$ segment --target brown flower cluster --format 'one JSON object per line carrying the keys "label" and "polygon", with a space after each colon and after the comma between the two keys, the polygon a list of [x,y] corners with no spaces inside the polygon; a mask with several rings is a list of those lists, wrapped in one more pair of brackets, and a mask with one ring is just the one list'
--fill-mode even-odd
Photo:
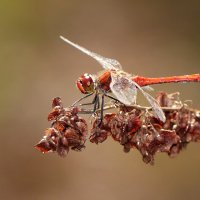
{"label": "brown flower cluster", "polygon": [[49,113],[48,117],[48,121],[52,122],[51,128],[46,129],[45,134],[45,135],[42,139],[35,147],[35,148],[44,153],[51,152],[56,152],[61,156],[65,156],[71,148],[71,150],[74,150],[79,151],[83,148],[85,148],[85,144],[87,133],[87,124],[85,120],[79,116],[78,117],[78,112],[79,112],[78,108],[63,108],[61,101],[62,100],[58,97],[53,99],[52,108],[54,109]]}
{"label": "brown flower cluster", "polygon": [[[139,106],[127,107],[123,105],[118,105],[118,111],[115,113],[105,114],[101,123],[99,123],[98,114],[94,121],[90,136],[89,138],[90,142],[98,144],[104,142],[109,137],[113,138],[116,141],[123,146],[124,152],[128,152],[132,149],[137,149],[141,154],[145,163],[154,164],[154,157],[157,152],[165,152],[171,157],[176,155],[190,142],[196,142],[200,141],[200,112],[190,108],[179,100],[179,95],[175,94],[168,95],[162,92],[157,95],[157,100],[160,106],[162,107],[166,117],[166,122],[164,123],[152,116],[150,107],[149,109]],[[60,155],[64,155],[68,152],[70,148],[74,150],[81,150],[84,146],[87,134],[87,125],[84,119],[80,118],[78,115],[80,111],[78,108],[63,108],[59,97],[53,100],[53,111],[48,115],[48,120],[52,122],[52,127],[46,130],[45,135],[41,141],[36,146],[37,149],[43,152],[55,151]]]}
{"label": "brown flower cluster", "polygon": [[163,107],[166,118],[166,122],[164,123],[160,121],[149,113],[145,113],[141,108],[133,108],[130,112],[130,107],[128,108],[129,112],[124,106],[120,107],[120,111],[115,114],[106,114],[99,128],[94,125],[98,122],[95,122],[92,130],[92,134],[90,137],[90,141],[97,144],[102,142],[106,140],[109,135],[116,141],[120,143],[123,147],[125,152],[129,152],[133,148],[137,148],[142,155],[144,163],[154,164],[154,155],[158,152],[166,152],[170,156],[176,156],[190,141],[196,142],[200,141],[200,112],[190,109],[180,101],[179,102],[177,94],[169,95],[165,94],[167,93],[158,93],[157,100],[162,107]]}

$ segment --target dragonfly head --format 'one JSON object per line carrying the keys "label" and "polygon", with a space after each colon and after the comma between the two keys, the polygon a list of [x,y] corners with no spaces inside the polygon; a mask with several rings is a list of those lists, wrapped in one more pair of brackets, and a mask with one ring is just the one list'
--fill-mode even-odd
{"label": "dragonfly head", "polygon": [[91,74],[87,74],[87,73],[83,75],[77,80],[76,85],[77,83],[77,88],[84,94],[88,94],[92,92],[94,92],[95,88],[95,82]]}

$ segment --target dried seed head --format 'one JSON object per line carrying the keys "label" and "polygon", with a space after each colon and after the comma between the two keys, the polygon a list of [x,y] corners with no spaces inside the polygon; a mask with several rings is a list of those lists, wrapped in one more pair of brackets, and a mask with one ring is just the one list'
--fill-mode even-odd
{"label": "dried seed head", "polygon": [[103,122],[100,127],[96,127],[96,121],[94,124],[92,130],[92,134],[90,137],[90,141],[98,144],[106,140],[110,134],[114,140],[118,142],[123,146],[124,152],[129,152],[133,148],[137,148],[142,155],[144,163],[154,164],[154,157],[157,152],[165,152],[171,157],[176,155],[191,141],[200,141],[200,119],[198,111],[192,110],[187,107],[181,107],[182,104],[178,97],[177,93],[170,95],[162,92],[158,94],[157,99],[160,105],[164,107],[169,107],[166,111],[164,110],[166,118],[165,124],[158,119],[150,115],[146,115],[143,110],[134,109],[130,107],[123,106],[119,107],[119,112],[114,114],[105,114]]}
{"label": "dried seed head", "polygon": [[51,152],[57,152],[59,156],[64,156],[68,153],[70,149],[78,151],[85,147],[84,144],[86,140],[87,132],[87,124],[85,120],[77,115],[78,113],[78,109],[76,108],[70,108],[64,109],[62,106],[61,99],[57,97],[57,98],[53,99],[53,104],[52,102],[53,110],[50,114],[49,113],[48,120],[54,121],[52,123],[52,127],[48,129],[45,131],[45,135],[41,141],[35,146],[38,150],[44,153]]}
{"label": "dried seed head", "polygon": [[[116,113],[105,114],[101,123],[99,121],[98,113],[93,123],[93,126],[91,130],[91,134],[89,138],[90,142],[98,144],[103,142],[110,136],[123,147],[124,152],[128,153],[132,149],[136,149],[140,152],[145,163],[154,164],[154,157],[157,152],[165,152],[171,157],[173,157],[180,153],[190,142],[200,142],[200,112],[190,108],[180,101],[178,93],[171,94],[169,95],[164,92],[160,92],[157,96],[157,100],[159,105],[168,109],[163,110],[167,121],[164,123],[139,106],[126,106],[119,104],[114,105],[119,109]],[[52,105],[53,109],[48,116],[48,120],[52,122],[52,126],[45,131],[45,134],[41,141],[35,146],[36,149],[44,153],[51,152],[56,152],[63,157],[71,150],[79,151],[85,148],[85,143],[88,131],[87,124],[85,120],[79,116],[80,109],[78,107],[68,108],[63,108],[61,98],[57,97],[53,100]]]}

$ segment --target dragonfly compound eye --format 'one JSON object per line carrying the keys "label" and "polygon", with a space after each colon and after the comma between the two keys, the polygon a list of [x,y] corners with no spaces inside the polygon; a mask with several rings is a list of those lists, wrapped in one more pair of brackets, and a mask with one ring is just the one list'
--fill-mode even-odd
{"label": "dragonfly compound eye", "polygon": [[78,79],[76,84],[77,84],[78,89],[84,94],[86,94],[90,93],[94,91],[94,82],[92,76],[89,74],[85,74],[83,75]]}

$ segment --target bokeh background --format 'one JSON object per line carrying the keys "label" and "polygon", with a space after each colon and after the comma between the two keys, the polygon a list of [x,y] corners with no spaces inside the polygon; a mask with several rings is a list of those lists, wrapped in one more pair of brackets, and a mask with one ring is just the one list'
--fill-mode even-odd
{"label": "bokeh background", "polygon": [[[93,60],[58,39],[60,34],[86,47],[107,57],[115,58],[120,61],[126,71],[150,77],[197,73],[200,73],[200,1],[171,1],[159,0],[155,1],[131,0],[72,0],[45,0],[41,1],[27,0],[10,1],[6,0],[1,0],[0,5],[0,93],[0,122],[1,126],[0,139],[0,199],[40,199],[44,200],[71,199],[78,200],[103,199],[107,200],[152,199],[156,200],[179,199],[199,199],[200,170],[200,144],[192,144],[174,159],[170,159],[167,155],[157,154],[155,166],[146,165],[142,161],[140,154],[136,151],[132,151],[128,154],[123,153],[121,146],[111,140],[97,146],[88,142],[85,150],[81,153],[71,152],[63,159],[54,154],[44,155],[32,148],[42,136],[45,129],[50,126],[46,119],[51,107],[51,99],[57,96],[61,97],[65,106],[69,105],[81,96],[75,85],[75,79],[85,72],[94,73],[101,70],[101,66]],[[190,84],[171,84],[154,87],[156,91],[164,90],[170,93],[180,91],[182,100],[192,99],[194,107],[200,108],[199,83]],[[140,103],[145,104],[145,100],[141,98]]]}

